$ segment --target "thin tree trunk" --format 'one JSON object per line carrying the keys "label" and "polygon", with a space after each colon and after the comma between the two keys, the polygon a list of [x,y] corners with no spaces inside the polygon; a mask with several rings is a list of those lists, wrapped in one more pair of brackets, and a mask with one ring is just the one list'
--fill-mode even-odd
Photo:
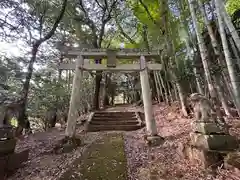
{"label": "thin tree trunk", "polygon": [[161,97],[159,87],[157,83],[156,73],[157,72],[153,71],[154,80],[156,84],[157,98],[159,104],[161,101],[160,95]]}
{"label": "thin tree trunk", "polygon": [[[205,23],[208,31],[208,33],[210,37],[212,46],[214,50],[214,52],[217,58],[219,63],[221,63],[223,60],[219,58],[222,58],[220,51],[219,45],[216,38],[212,27],[207,17],[203,3],[202,4],[201,0],[198,0],[199,6]],[[223,109],[224,107],[225,114],[229,116],[230,115],[228,106],[227,105],[225,97],[223,95],[222,90],[220,86],[220,84],[219,77],[216,77],[216,75],[213,75],[213,77],[215,81],[217,90],[218,90],[219,97],[222,103]]]}
{"label": "thin tree trunk", "polygon": [[228,47],[226,35],[224,29],[224,25],[223,20],[221,16],[221,11],[219,3],[219,0],[215,0],[216,7],[217,11],[217,16],[219,25],[219,29],[222,42],[225,58],[227,64],[227,68],[229,73],[230,80],[232,85],[233,93],[235,98],[236,106],[238,113],[239,117],[240,115],[240,95],[238,90],[239,86],[239,81],[238,83],[234,68],[234,64],[232,61],[231,55]]}
{"label": "thin tree trunk", "polygon": [[194,6],[193,7],[194,1],[192,0],[188,0],[189,4],[190,11],[192,19],[198,42],[198,44],[203,65],[205,74],[208,87],[210,95],[213,100],[215,107],[216,113],[220,120],[224,121],[221,114],[219,103],[217,98],[217,94],[213,85],[213,83],[211,77],[210,70],[208,62],[208,59],[207,48],[204,42],[204,40],[201,33],[200,34],[200,29],[198,24],[197,22],[197,18],[195,13]]}
{"label": "thin tree trunk", "polygon": [[210,73],[209,65],[208,64],[207,49],[202,36],[199,29],[200,29],[198,24],[197,22],[197,18],[194,9],[193,2],[194,4],[193,0],[188,0],[191,14],[192,19],[194,28],[195,31],[197,36],[198,44],[200,51],[200,53],[205,74],[207,83],[208,85],[209,91],[212,97],[216,97],[216,92],[215,94],[214,89]]}
{"label": "thin tree trunk", "polygon": [[[161,100],[164,99],[163,87],[162,87],[159,76],[157,72],[157,70],[155,73],[156,77],[157,87],[158,87],[160,92]],[[165,99],[165,102],[167,102],[167,99]]]}
{"label": "thin tree trunk", "polygon": [[[199,76],[197,73],[197,69],[193,64],[193,71],[195,79],[197,85],[197,89],[200,94],[204,94],[200,81]],[[191,49],[189,43],[190,37],[189,39],[189,35],[187,32],[187,40],[186,38],[185,42],[187,49],[187,55],[190,60],[193,61],[193,55],[191,53]]]}
{"label": "thin tree trunk", "polygon": [[196,80],[197,88],[199,93],[203,95],[204,95],[204,92],[202,87],[200,81],[199,75],[197,74],[197,70],[194,66],[194,69],[193,69]]}
{"label": "thin tree trunk", "polygon": [[220,15],[223,19],[228,28],[233,39],[238,49],[239,52],[240,50],[240,39],[237,31],[232,22],[230,17],[227,13],[222,0],[215,0],[216,8],[218,5],[219,11],[219,17]]}
{"label": "thin tree trunk", "polygon": [[176,82],[176,86],[178,91],[180,101],[182,110],[184,116],[187,117],[188,115],[187,107],[186,106],[186,102],[182,88],[180,84],[181,83]]}
{"label": "thin tree trunk", "polygon": [[[175,99],[175,101],[178,101],[179,100],[178,96],[179,98],[178,92],[177,88],[178,90],[177,85],[177,83],[174,83],[173,86],[174,93]],[[182,88],[180,89],[182,90]],[[180,85],[180,84],[179,83],[179,85]],[[184,91],[182,91],[182,92],[183,92]]]}
{"label": "thin tree trunk", "polygon": [[237,62],[238,67],[240,70],[240,58],[236,47],[234,43],[232,38],[229,38],[229,41],[231,45],[233,52]]}
{"label": "thin tree trunk", "polygon": [[[96,74],[95,85],[95,90],[94,97],[93,108],[94,110],[98,110],[99,108],[99,99],[100,91],[100,87],[102,76],[102,74]],[[100,73],[102,72],[98,72],[96,73]]]}
{"label": "thin tree trunk", "polygon": [[71,70],[68,70],[68,91],[70,91],[71,87]]}
{"label": "thin tree trunk", "polygon": [[231,116],[231,114],[229,108],[227,104],[227,101],[222,90],[222,88],[220,84],[219,78],[215,77],[213,77],[216,84],[217,92],[221,100],[222,106],[226,115],[229,117]]}
{"label": "thin tree trunk", "polygon": [[51,38],[54,34],[60,22],[64,15],[67,3],[67,0],[63,0],[63,4],[62,5],[61,10],[51,30],[42,38],[33,43],[32,49],[30,62],[29,62],[27,74],[23,86],[21,97],[21,101],[19,105],[19,115],[18,119],[20,127],[21,129],[21,126],[27,128],[27,126],[29,125],[29,121],[28,123],[27,119],[26,111],[28,94],[29,93],[30,81],[32,77],[33,70],[33,66],[36,60],[36,58],[39,46],[44,42]]}
{"label": "thin tree trunk", "polygon": [[22,93],[21,98],[21,102],[19,108],[19,114],[18,118],[19,126],[24,127],[25,127],[27,119],[26,110],[27,103],[27,99],[29,91],[31,76],[32,78],[33,68],[34,63],[36,60],[36,56],[38,51],[38,47],[41,45],[39,43],[35,43],[37,44],[33,45],[31,56],[31,59],[28,66],[28,69],[24,84],[23,85]]}
{"label": "thin tree trunk", "polygon": [[173,98],[172,93],[170,88],[170,84],[169,81],[166,81],[168,93],[169,95],[170,103],[174,102],[173,101]]}

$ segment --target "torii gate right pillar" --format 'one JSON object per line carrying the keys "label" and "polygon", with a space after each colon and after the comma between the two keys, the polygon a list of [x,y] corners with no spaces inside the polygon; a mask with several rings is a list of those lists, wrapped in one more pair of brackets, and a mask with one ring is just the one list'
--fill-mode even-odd
{"label": "torii gate right pillar", "polygon": [[140,75],[140,79],[142,91],[142,95],[144,107],[145,120],[146,124],[147,134],[146,139],[150,145],[158,145],[162,143],[163,142],[163,138],[159,136],[158,135],[157,131],[156,122],[154,118],[152,103],[152,99],[149,81],[147,64],[144,56],[141,56],[140,59],[140,64],[141,68]]}

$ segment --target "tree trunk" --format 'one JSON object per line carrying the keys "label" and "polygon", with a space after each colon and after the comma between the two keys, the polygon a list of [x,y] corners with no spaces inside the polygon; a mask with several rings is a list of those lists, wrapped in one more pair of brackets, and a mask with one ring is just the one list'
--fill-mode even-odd
{"label": "tree trunk", "polygon": [[227,101],[224,95],[222,88],[220,84],[219,78],[215,77],[213,77],[216,84],[217,92],[221,100],[222,106],[226,115],[229,117],[231,116],[231,114],[229,108],[227,104]]}
{"label": "tree trunk", "polygon": [[33,68],[34,63],[36,60],[36,56],[38,51],[38,47],[41,45],[39,43],[35,43],[33,46],[31,54],[31,58],[29,63],[26,77],[23,86],[20,104],[19,105],[19,114],[18,118],[19,126],[21,126],[21,128],[25,128],[26,126],[27,118],[26,114],[27,100],[29,91],[31,76],[32,78]]}
{"label": "tree trunk", "polygon": [[231,45],[234,55],[237,61],[238,68],[240,69],[240,58],[236,47],[232,38],[229,38],[229,41]]}
{"label": "tree trunk", "polygon": [[153,70],[154,80],[156,83],[156,84],[157,98],[159,104],[161,101],[161,97],[159,87],[157,83],[156,72],[154,71]]}
{"label": "tree trunk", "polygon": [[205,74],[207,83],[208,85],[209,91],[212,97],[216,97],[216,92],[215,94],[214,89],[210,73],[209,65],[208,64],[207,49],[202,36],[200,32],[200,30],[199,26],[197,22],[197,18],[195,13],[193,4],[193,0],[188,0],[191,14],[192,19],[195,32],[196,32],[198,43],[199,48],[202,61],[202,62],[204,69]]}
{"label": "tree trunk", "polygon": [[[212,26],[211,26],[206,14],[204,6],[201,1],[201,0],[198,1],[200,8],[201,12],[204,19],[205,25],[206,23],[207,28],[211,41],[212,46],[214,50],[214,52],[219,63],[220,63],[224,60],[220,59],[220,58],[224,57],[221,55],[219,45],[215,36]],[[213,75],[213,77],[215,81],[217,90],[218,90],[219,97],[222,103],[223,109],[224,107],[225,114],[229,116],[230,115],[228,106],[227,105],[226,100],[224,96],[221,88],[220,85],[219,77],[217,75]]]}
{"label": "tree trunk", "polygon": [[152,84],[152,99],[154,99],[155,98],[157,93],[156,82],[154,77],[154,73],[152,72],[149,73],[150,78],[152,81],[151,80]]}
{"label": "tree trunk", "polygon": [[227,64],[227,68],[229,73],[230,80],[232,85],[233,92],[236,104],[237,112],[238,110],[238,114],[240,117],[240,95],[238,90],[239,86],[239,82],[237,79],[233,64],[230,52],[228,47],[226,35],[224,29],[224,25],[223,21],[220,10],[221,11],[219,3],[219,0],[215,0],[216,7],[218,20],[219,25],[219,29],[222,42],[225,58]]}
{"label": "tree trunk", "polygon": [[239,52],[240,52],[240,39],[236,29],[233,24],[230,17],[227,13],[223,3],[222,0],[215,0],[216,9],[218,5],[219,11],[218,17],[219,16],[221,16],[223,19],[228,28],[233,39],[237,47]]}
{"label": "tree trunk", "polygon": [[185,97],[181,86],[180,83],[176,82],[176,86],[178,91],[180,101],[183,115],[186,117],[188,116],[188,111],[186,103],[186,98]]}
{"label": "tree trunk", "polygon": [[102,72],[97,72],[95,82],[95,90],[94,97],[93,108],[94,110],[98,110],[99,108],[99,102],[100,88],[101,84],[102,74],[97,74]]}
{"label": "tree trunk", "polygon": [[[161,101],[165,100],[164,99],[164,97],[163,88],[160,81],[159,75],[156,70],[155,74],[156,76],[157,88],[158,86],[160,91]],[[168,100],[164,101],[167,102],[167,101]]]}
{"label": "tree trunk", "polygon": [[168,95],[167,89],[164,83],[161,73],[159,73],[159,76],[161,84],[164,90],[165,98],[167,104],[170,105],[171,103],[169,98]]}

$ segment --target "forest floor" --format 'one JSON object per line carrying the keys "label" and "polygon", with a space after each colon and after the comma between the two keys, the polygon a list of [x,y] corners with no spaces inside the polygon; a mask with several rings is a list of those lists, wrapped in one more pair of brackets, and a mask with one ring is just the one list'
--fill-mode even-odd
{"label": "forest floor", "polygon": [[[60,130],[55,128],[43,133],[36,133],[18,141],[16,152],[23,149],[30,149],[29,159],[22,168],[17,171],[14,175],[8,178],[8,180],[63,180],[67,179],[71,180],[93,180],[101,179],[104,180],[112,179],[121,180],[183,180],[240,180],[240,171],[233,169],[227,170],[219,167],[215,175],[213,175],[207,170],[202,169],[197,165],[192,165],[187,159],[183,159],[179,153],[180,144],[185,144],[189,138],[190,126],[192,119],[183,117],[177,104],[174,104],[170,107],[164,104],[154,105],[154,111],[158,129],[159,135],[165,138],[165,143],[157,147],[148,147],[144,141],[143,136],[146,132],[146,128],[131,132],[106,132],[84,133],[80,127],[77,128],[77,133],[85,143],[70,153],[58,154],[51,153],[53,148],[58,144],[60,140],[64,138],[64,129]],[[114,107],[107,109],[110,111],[118,110],[127,111],[142,110],[141,107],[126,106]],[[240,137],[239,131],[232,131],[233,134]],[[96,177],[96,172],[101,175]]]}

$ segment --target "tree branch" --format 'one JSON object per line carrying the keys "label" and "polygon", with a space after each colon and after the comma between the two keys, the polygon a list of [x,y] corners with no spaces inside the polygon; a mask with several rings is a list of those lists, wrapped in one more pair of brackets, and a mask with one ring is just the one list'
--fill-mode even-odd
{"label": "tree branch", "polygon": [[126,33],[125,33],[119,22],[118,22],[116,14],[115,15],[115,21],[117,26],[120,31],[120,32],[129,42],[133,44],[138,44]]}
{"label": "tree branch", "polygon": [[45,8],[42,14],[39,19],[39,29],[40,35],[39,36],[41,40],[42,37],[43,23],[44,23],[45,15],[47,10]]}
{"label": "tree branch", "polygon": [[[99,37],[98,46],[101,47],[101,45],[103,38],[104,34],[105,26],[107,23],[108,22],[110,21],[112,17],[111,14],[117,2],[117,0],[115,0],[111,5],[109,10],[109,6],[107,0],[105,0],[105,6],[104,13],[102,17],[103,17],[102,25],[100,31]],[[106,11],[108,11],[108,15],[107,15],[106,19],[104,19]]]}
{"label": "tree branch", "polygon": [[100,4],[98,0],[95,0],[95,1],[98,5],[100,8],[104,9],[104,7]]}
{"label": "tree branch", "polygon": [[40,44],[45,41],[51,38],[54,34],[58,26],[64,15],[66,8],[67,4],[67,0],[63,0],[63,2],[60,13],[55,22],[52,28],[44,37],[39,40],[39,42]]}
{"label": "tree branch", "polygon": [[92,30],[93,38],[93,46],[96,48],[98,48],[98,40],[97,33],[97,29],[93,21],[90,19],[88,14],[84,7],[83,2],[82,0],[79,0],[79,3],[80,7],[83,12],[85,16],[85,19],[81,18],[80,19],[78,18],[76,19],[83,21],[86,25],[90,26],[88,27]]}
{"label": "tree branch", "polygon": [[144,8],[152,22],[156,25],[157,25],[157,23],[152,16],[148,8],[144,3],[142,0],[139,0],[140,3]]}
{"label": "tree branch", "polygon": [[142,33],[143,39],[145,43],[145,47],[146,47],[149,52],[150,50],[149,41],[148,40],[148,36],[147,32],[148,34],[147,30],[147,26],[145,24],[143,27],[143,32]]}

